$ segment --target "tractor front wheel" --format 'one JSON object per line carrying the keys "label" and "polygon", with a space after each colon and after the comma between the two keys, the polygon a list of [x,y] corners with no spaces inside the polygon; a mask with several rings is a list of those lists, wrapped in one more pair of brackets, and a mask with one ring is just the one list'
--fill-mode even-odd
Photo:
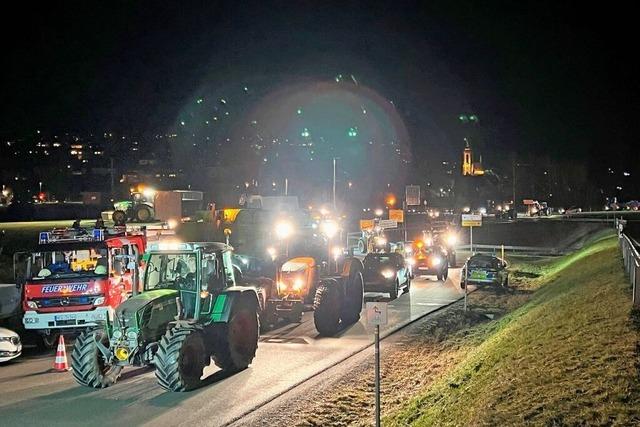
{"label": "tractor front wheel", "polygon": [[159,385],[168,391],[187,391],[200,386],[203,370],[210,362],[210,356],[206,348],[203,331],[198,325],[179,325],[167,331],[160,341],[154,360],[156,377]]}
{"label": "tractor front wheel", "polygon": [[84,331],[76,340],[74,346],[71,356],[71,366],[73,376],[78,383],[84,386],[96,388],[104,388],[113,385],[117,380],[122,370],[122,366],[118,366],[111,364],[104,356],[98,347],[98,343],[102,344],[105,348],[109,349],[109,339],[106,332],[102,329]]}
{"label": "tractor front wheel", "polygon": [[314,304],[314,323],[317,330],[322,336],[330,336],[335,335],[339,329],[341,309],[342,305],[340,291],[336,280],[330,279],[319,285],[315,295]]}
{"label": "tractor front wheel", "polygon": [[239,371],[248,367],[254,359],[258,344],[259,334],[259,325],[257,309],[250,299],[245,297],[240,297],[234,303],[228,323],[224,324],[217,324],[210,327],[219,328],[218,335],[218,341],[213,349],[213,358],[217,366],[223,370],[232,372]]}
{"label": "tractor front wheel", "polygon": [[112,219],[114,223],[115,226],[121,226],[126,224],[127,216],[125,212],[121,210],[115,210],[112,215]]}

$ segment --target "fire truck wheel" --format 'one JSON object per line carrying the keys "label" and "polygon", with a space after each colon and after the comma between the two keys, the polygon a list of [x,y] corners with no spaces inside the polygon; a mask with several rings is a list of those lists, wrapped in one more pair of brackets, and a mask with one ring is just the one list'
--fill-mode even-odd
{"label": "fire truck wheel", "polygon": [[120,210],[115,210],[112,215],[112,219],[114,223],[114,225],[119,226],[125,225],[126,221],[126,214],[124,211]]}
{"label": "fire truck wheel", "polygon": [[168,391],[187,391],[198,387],[201,383],[200,378],[204,369],[210,362],[210,357],[206,349],[202,328],[197,325],[182,324],[171,329],[161,338],[154,360],[156,377],[159,385]]}
{"label": "fire truck wheel", "polygon": [[100,342],[104,347],[109,348],[109,339],[107,333],[101,329],[95,329],[83,332],[76,340],[74,346],[71,356],[71,366],[73,376],[78,383],[84,386],[96,388],[104,388],[113,385],[117,380],[122,370],[122,366],[111,365],[105,358],[96,343]]}
{"label": "fire truck wheel", "polygon": [[323,336],[331,336],[338,332],[340,323],[340,312],[341,304],[340,291],[338,287],[338,283],[334,280],[328,280],[319,285],[315,295],[314,304],[314,321],[317,331]]}
{"label": "fire truck wheel", "polygon": [[138,222],[147,222],[151,219],[152,215],[150,209],[146,206],[139,206],[138,208],[137,206],[135,213],[135,217]]}
{"label": "fire truck wheel", "polygon": [[341,317],[343,324],[352,324],[359,321],[362,308],[364,289],[364,283],[362,274],[359,270],[351,274],[346,285],[346,300],[343,306],[343,312]]}
{"label": "fire truck wheel", "polygon": [[50,350],[56,348],[58,339],[59,339],[59,334],[52,334],[48,335],[42,334],[38,334],[37,341],[37,346],[39,350]]}
{"label": "fire truck wheel", "polygon": [[234,372],[247,368],[251,363],[255,356],[258,344],[259,334],[259,326],[257,308],[250,298],[241,296],[240,298],[235,299],[229,320],[226,324],[218,324],[211,326],[218,329],[217,332],[218,339],[213,349],[213,358],[217,366],[226,371]]}

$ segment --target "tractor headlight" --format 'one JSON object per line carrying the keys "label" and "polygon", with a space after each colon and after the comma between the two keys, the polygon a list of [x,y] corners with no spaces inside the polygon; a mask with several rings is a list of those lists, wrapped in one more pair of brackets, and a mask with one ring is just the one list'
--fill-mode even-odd
{"label": "tractor headlight", "polygon": [[277,288],[279,293],[283,292],[287,290],[287,286],[285,282],[280,281],[278,282],[277,283]]}
{"label": "tractor headlight", "polygon": [[129,340],[133,340],[133,341],[137,340],[137,336],[138,336],[136,331],[128,331],[127,334],[127,339]]}
{"label": "tractor headlight", "polygon": [[116,339],[120,339],[122,336],[122,331],[120,330],[114,330],[112,334],[113,338]]}
{"label": "tractor headlight", "polygon": [[381,273],[383,277],[387,279],[391,279],[395,275],[393,271],[391,270],[383,270]]}

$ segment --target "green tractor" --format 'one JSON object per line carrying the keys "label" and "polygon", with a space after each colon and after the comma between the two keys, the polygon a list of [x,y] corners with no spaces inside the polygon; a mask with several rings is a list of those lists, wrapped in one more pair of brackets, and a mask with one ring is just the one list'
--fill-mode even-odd
{"label": "green tractor", "polygon": [[154,206],[154,199],[155,193],[146,191],[148,192],[132,192],[129,200],[122,200],[114,203],[114,210],[111,215],[111,218],[105,218],[113,220],[115,225],[123,225],[128,221],[145,222],[152,221],[155,215]]}
{"label": "green tractor", "polygon": [[146,264],[142,290],[118,306],[112,320],[85,332],[76,340],[71,357],[72,374],[80,385],[97,388],[108,387],[116,382],[125,366],[155,366],[155,373],[160,386],[169,391],[187,391],[202,385],[203,370],[213,361],[222,371],[235,372],[247,368],[254,358],[259,339],[259,303],[255,288],[237,286],[232,263],[232,248],[222,243],[155,243],[149,247],[143,258]]}

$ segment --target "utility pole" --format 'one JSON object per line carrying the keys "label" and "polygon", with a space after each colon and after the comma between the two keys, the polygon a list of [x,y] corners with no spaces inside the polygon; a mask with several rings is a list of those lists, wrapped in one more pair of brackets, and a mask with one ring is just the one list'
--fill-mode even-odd
{"label": "utility pole", "polygon": [[515,219],[517,219],[516,189],[516,161],[514,156],[512,163],[512,194],[513,206],[512,206],[514,213],[513,212],[514,218]]}
{"label": "utility pole", "polygon": [[113,157],[111,157],[110,160],[110,193],[111,198],[114,198],[114,164]]}
{"label": "utility pole", "polygon": [[333,208],[335,214],[336,208],[336,162],[337,158],[333,156],[333,203]]}

